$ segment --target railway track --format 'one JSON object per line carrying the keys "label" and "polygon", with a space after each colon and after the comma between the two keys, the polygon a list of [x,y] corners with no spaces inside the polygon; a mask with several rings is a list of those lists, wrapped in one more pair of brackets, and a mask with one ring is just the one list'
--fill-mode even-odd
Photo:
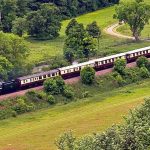
{"label": "railway track", "polygon": [[[39,87],[32,88],[25,90],[18,91],[13,93],[2,95],[0,97],[0,101],[6,100],[6,99],[10,98],[14,98],[18,96],[22,96],[26,94],[25,93],[31,90],[35,90],[38,91],[43,90],[43,86],[37,86]],[[96,76],[102,76],[107,74],[111,72],[112,72],[113,68],[108,68],[110,69],[107,69],[99,71],[96,72]],[[76,83],[80,80],[80,76],[72,78],[69,79],[66,79],[65,82],[67,84],[72,84]],[[136,63],[135,62],[127,64],[127,67],[132,68],[130,67],[135,67],[136,65]]]}

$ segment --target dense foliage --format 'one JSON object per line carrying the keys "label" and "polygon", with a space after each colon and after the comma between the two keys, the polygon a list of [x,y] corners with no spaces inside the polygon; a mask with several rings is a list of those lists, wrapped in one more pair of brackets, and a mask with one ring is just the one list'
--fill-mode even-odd
{"label": "dense foliage", "polygon": [[1,32],[0,33],[0,56],[1,64],[0,62],[1,74],[0,72],[1,79],[13,78],[20,75],[28,73],[31,70],[28,67],[28,65],[24,63],[28,54],[29,50],[24,40],[24,39],[21,38],[17,36],[12,34],[8,34]]}
{"label": "dense foliage", "polygon": [[[53,27],[54,29],[55,29],[50,37],[51,39],[53,35],[54,34],[53,38],[57,36],[56,31],[57,30],[59,31],[60,26],[59,19],[57,18],[63,19],[68,18],[82,14],[87,12],[96,10],[102,7],[109,6],[110,4],[114,4],[119,3],[119,0],[86,0],[88,1],[82,0],[1,0],[0,3],[0,29],[5,32],[11,32],[13,27],[13,21],[15,21],[15,26],[18,28],[18,24],[17,26],[16,23],[17,21],[20,25],[21,22],[16,19],[20,18],[24,18],[24,16],[28,16],[29,15],[31,20],[29,20],[29,22],[30,26],[28,27],[29,31],[29,33],[33,33],[30,29],[31,25],[35,24],[40,27],[42,27],[41,31],[39,28],[38,32],[42,32],[37,34],[39,35],[43,35],[41,36],[44,37],[45,33],[47,37],[46,31],[48,30],[48,33],[52,32]],[[52,7],[49,9],[48,7],[51,5]],[[53,7],[55,9],[51,9]],[[49,14],[52,13],[53,15]],[[45,11],[42,10],[45,9]],[[52,26],[51,24],[52,21]],[[48,28],[47,30],[45,29]],[[35,35],[35,30],[34,33]]]}
{"label": "dense foliage", "polygon": [[32,12],[27,16],[28,26],[28,31],[30,35],[39,39],[51,39],[57,37],[60,30],[61,24],[60,22],[59,11],[57,7],[51,4],[42,4],[39,10]]}
{"label": "dense foliage", "polygon": [[[64,50],[64,57],[70,62],[72,62],[76,57],[76,59],[81,58],[88,58],[89,60],[89,57],[95,55],[96,53],[96,44],[95,40],[92,35],[89,34],[84,27],[83,24],[78,23],[75,19],[72,19],[69,23],[66,29],[66,33],[67,37],[65,41]],[[94,30],[93,32],[96,30],[92,29]],[[92,30],[91,31],[92,33]]]}
{"label": "dense foliage", "polygon": [[116,8],[116,14],[113,16],[118,19],[120,20],[118,21],[123,21],[129,25],[133,35],[138,42],[139,38],[139,37],[141,33],[141,32],[144,28],[145,25],[149,23],[150,15],[150,5],[149,5],[145,3],[144,4],[144,0],[133,0],[135,1],[130,1],[129,3],[129,1],[122,3],[117,7]]}
{"label": "dense foliage", "polygon": [[93,68],[89,67],[86,67],[82,69],[80,74],[82,82],[85,84],[89,85],[93,83],[95,79],[95,70]]}
{"label": "dense foliage", "polygon": [[108,129],[103,133],[95,133],[91,135],[86,136],[82,138],[78,138],[74,136],[73,136],[72,132],[65,133],[59,137],[59,138],[56,142],[56,144],[59,150],[69,150],[67,149],[74,150],[110,150],[108,149],[115,150],[142,150],[147,149],[150,145],[150,99],[146,99],[144,104],[139,108],[135,110],[130,112],[129,116],[125,118],[125,123],[122,125],[116,125]]}

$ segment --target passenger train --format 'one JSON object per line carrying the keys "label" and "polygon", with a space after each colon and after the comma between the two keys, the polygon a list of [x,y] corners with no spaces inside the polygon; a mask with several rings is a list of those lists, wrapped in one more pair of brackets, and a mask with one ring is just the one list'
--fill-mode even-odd
{"label": "passenger train", "polygon": [[38,86],[43,84],[43,83],[46,79],[51,78],[58,76],[60,76],[64,79],[66,79],[78,76],[80,75],[80,70],[87,66],[93,67],[96,71],[97,71],[113,67],[114,63],[117,59],[126,59],[127,63],[133,62],[136,61],[137,58],[141,56],[150,57],[150,46],[144,48],[138,49],[131,51],[123,53],[118,53],[120,54],[113,55],[106,57],[101,58],[92,60],[85,62],[65,67],[52,70],[45,72],[35,74],[27,76],[17,78],[17,79],[11,81],[5,82],[0,83],[0,94],[4,94],[14,92],[20,90],[27,89],[29,88]]}

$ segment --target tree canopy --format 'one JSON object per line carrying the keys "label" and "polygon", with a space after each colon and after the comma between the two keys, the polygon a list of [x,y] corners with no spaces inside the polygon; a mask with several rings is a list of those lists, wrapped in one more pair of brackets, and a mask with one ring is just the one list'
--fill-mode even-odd
{"label": "tree canopy", "polygon": [[149,23],[150,15],[150,5],[149,5],[145,3],[144,4],[144,0],[136,0],[132,1],[124,2],[120,3],[120,5],[116,7],[116,14],[113,16],[118,19],[120,20],[118,21],[123,21],[129,25],[130,29],[132,32],[133,36],[134,36],[136,41],[140,40],[139,39],[140,34],[141,36],[141,31],[144,29],[145,25]]}
{"label": "tree canopy", "polygon": [[27,16],[28,26],[28,31],[31,36],[41,39],[52,39],[58,36],[60,34],[58,33],[61,27],[61,25],[59,15],[59,11],[56,6],[55,6],[52,4],[42,4],[39,10],[37,11],[32,12]]}
{"label": "tree canopy", "polygon": [[[11,67],[7,67],[9,68],[11,68],[11,71],[9,70],[12,77],[14,77],[13,75],[17,76],[18,75],[19,75],[22,69],[21,69],[22,67],[25,71],[26,70],[24,66],[24,62],[26,59],[28,55],[29,50],[24,40],[24,39],[21,38],[17,36],[12,34],[8,34],[1,32],[0,33],[0,53],[2,57],[4,57],[3,59],[5,63],[5,65],[10,64],[7,66],[11,66]],[[8,70],[6,66],[4,69]]]}

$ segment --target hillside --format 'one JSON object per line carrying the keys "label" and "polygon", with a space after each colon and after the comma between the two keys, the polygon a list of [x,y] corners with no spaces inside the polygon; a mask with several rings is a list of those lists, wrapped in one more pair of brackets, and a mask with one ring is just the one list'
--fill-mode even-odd
{"label": "hillside", "polygon": [[53,108],[46,110],[42,110],[38,112],[31,113],[24,115],[20,116],[16,118],[5,120],[0,122],[0,128],[3,130],[0,130],[0,149],[5,150],[7,149],[24,150],[30,149],[35,150],[54,150],[55,148],[54,142],[57,137],[63,132],[72,129],[78,136],[98,131],[102,131],[109,127],[114,123],[122,123],[122,116],[128,113],[129,109],[133,108],[141,103],[146,97],[150,97],[150,80],[146,80],[138,84],[133,84],[129,86],[115,90],[102,93],[100,92],[94,93],[94,97],[86,99],[83,101],[73,102],[64,106],[57,106]]}

